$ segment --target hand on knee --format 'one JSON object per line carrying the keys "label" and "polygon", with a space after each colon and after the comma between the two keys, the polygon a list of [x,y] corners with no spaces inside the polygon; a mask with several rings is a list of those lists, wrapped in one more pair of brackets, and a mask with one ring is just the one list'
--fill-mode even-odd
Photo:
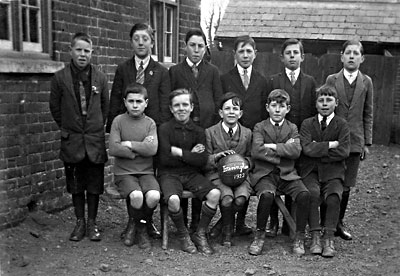
{"label": "hand on knee", "polygon": [[172,195],[168,200],[168,210],[173,213],[175,213],[179,212],[180,208],[180,200],[178,195]]}
{"label": "hand on knee", "polygon": [[135,209],[140,209],[142,207],[143,203],[143,193],[140,191],[134,190],[136,191],[132,191],[129,195],[130,201],[131,206]]}

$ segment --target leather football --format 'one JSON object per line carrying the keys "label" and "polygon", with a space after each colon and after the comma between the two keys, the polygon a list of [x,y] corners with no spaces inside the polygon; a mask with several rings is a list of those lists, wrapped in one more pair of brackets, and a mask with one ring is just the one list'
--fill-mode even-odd
{"label": "leather football", "polygon": [[219,160],[218,165],[218,174],[220,179],[222,183],[230,187],[236,187],[243,183],[245,179],[246,179],[248,175],[249,167],[246,159],[239,154],[232,154],[224,157]]}

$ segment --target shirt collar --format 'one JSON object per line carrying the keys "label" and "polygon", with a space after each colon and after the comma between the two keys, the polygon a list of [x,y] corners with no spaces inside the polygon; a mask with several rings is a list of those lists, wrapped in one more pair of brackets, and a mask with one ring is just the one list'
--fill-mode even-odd
{"label": "shirt collar", "polygon": [[[244,68],[242,67],[238,64],[237,65],[238,71],[240,76],[243,76],[244,74]],[[250,78],[252,71],[252,65],[250,65],[247,69],[246,67],[247,71],[247,74]]]}
{"label": "shirt collar", "polygon": [[345,68],[343,71],[344,77],[349,81],[350,85],[357,77],[359,70],[354,71],[356,72],[350,72],[352,73],[348,72]]}
{"label": "shirt collar", "polygon": [[[282,121],[278,123],[279,125],[280,128],[283,124],[285,120],[284,118]],[[273,126],[275,126],[276,122],[274,122],[270,117],[270,121]]]}
{"label": "shirt collar", "polygon": [[[228,133],[229,129],[229,127],[223,122],[222,121],[222,126],[225,132]],[[237,124],[232,128],[233,130],[233,134],[235,134],[238,128],[238,124]]]}
{"label": "shirt collar", "polygon": [[140,67],[140,62],[143,61],[143,68],[146,69],[148,65],[150,60],[150,56],[145,57],[147,58],[141,59],[135,55],[134,60],[135,58],[135,66],[138,71],[139,65]]}
{"label": "shirt collar", "polygon": [[[285,68],[285,72],[287,76],[289,79],[289,80],[291,79],[291,75],[289,74],[293,71],[287,68]],[[295,75],[295,79],[297,80],[299,76],[300,72],[300,67],[295,70],[294,71]]]}
{"label": "shirt collar", "polygon": [[179,122],[174,118],[172,119],[174,122],[174,128],[181,129],[193,130],[194,128],[194,124],[192,120],[193,119],[189,119],[189,121],[187,123],[183,124]]}
{"label": "shirt collar", "polygon": [[[188,62],[189,67],[193,67],[194,63],[191,61],[190,60],[187,56],[186,59],[187,64]],[[202,60],[200,60],[197,64],[196,62],[196,67],[198,67]]]}
{"label": "shirt collar", "polygon": [[[329,125],[329,124],[334,117],[335,115],[334,111],[333,113],[332,113],[328,116],[327,117],[326,124]],[[318,115],[318,121],[320,124],[323,118],[323,116],[319,114]]]}

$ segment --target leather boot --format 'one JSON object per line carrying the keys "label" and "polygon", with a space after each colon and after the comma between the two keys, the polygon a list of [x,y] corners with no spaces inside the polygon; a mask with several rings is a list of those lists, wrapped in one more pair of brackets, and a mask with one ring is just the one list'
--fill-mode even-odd
{"label": "leather boot", "polygon": [[250,255],[254,255],[256,256],[261,254],[264,245],[265,237],[265,232],[264,230],[260,230],[258,229],[256,233],[253,241],[250,246],[248,251]]}
{"label": "leather boot", "polygon": [[211,246],[209,245],[208,240],[206,235],[208,226],[216,212],[216,210],[211,208],[204,202],[202,206],[202,213],[200,218],[199,225],[197,231],[193,234],[192,239],[194,243],[197,247],[198,251],[207,255],[210,255],[214,252]]}
{"label": "leather boot", "polygon": [[225,225],[227,226],[223,226],[222,233],[221,245],[229,247],[233,246],[232,245],[232,225]]}
{"label": "leather boot", "polygon": [[265,232],[267,237],[276,237],[277,235],[278,230],[279,226],[278,220],[275,220],[275,217],[270,216],[270,221],[267,228]]}
{"label": "leather boot", "polygon": [[90,240],[93,241],[101,241],[101,234],[96,223],[94,219],[88,219],[87,229],[87,233]]}
{"label": "leather boot", "polygon": [[180,244],[183,251],[188,253],[193,254],[197,252],[197,250],[190,238],[188,230],[186,226],[184,221],[183,212],[181,208],[178,213],[174,213],[170,212],[170,216],[175,225],[177,229],[177,233]]}
{"label": "leather boot", "polygon": [[347,207],[349,199],[350,191],[346,192],[343,192],[342,197],[342,199],[340,203],[339,222],[337,226],[337,229],[335,233],[333,234],[336,236],[338,236],[345,240],[352,240],[352,235],[348,232],[344,226],[343,221],[346,209],[347,209]]}
{"label": "leather boot", "polygon": [[143,209],[143,215],[146,222],[146,229],[149,236],[155,239],[161,239],[161,234],[159,230],[156,227],[153,222],[153,216],[155,208],[149,208],[146,203],[146,201],[144,201],[142,209]]}
{"label": "leather boot", "polygon": [[222,218],[220,218],[217,222],[211,229],[209,233],[209,237],[213,239],[218,237],[221,233],[223,226]]}
{"label": "leather boot", "polygon": [[249,200],[247,200],[243,206],[243,208],[237,212],[236,225],[235,233],[237,236],[248,235],[252,233],[253,232],[252,228],[246,225],[245,222],[245,218],[249,204]]}
{"label": "leather boot", "polygon": [[148,235],[146,223],[142,222],[139,222],[137,226],[138,243],[138,247],[145,250],[149,250],[152,247],[149,235]]}
{"label": "leather boot", "polygon": [[192,209],[191,217],[190,232],[193,233],[197,230],[199,223],[201,210],[202,208],[202,203],[199,199],[195,198],[194,197],[191,201],[191,205]]}
{"label": "leather boot", "polygon": [[85,218],[79,218],[76,220],[76,224],[75,227],[73,231],[70,235],[69,240],[72,241],[80,241],[84,238],[86,231],[86,225]]}
{"label": "leather boot", "polygon": [[324,239],[324,243],[322,252],[322,256],[325,257],[329,257],[327,258],[334,257],[336,252],[335,250],[334,243],[334,242],[332,238],[333,237],[327,237]]}
{"label": "leather boot", "polygon": [[130,217],[128,223],[124,237],[124,241],[123,241],[126,246],[132,246],[134,243],[136,231],[136,223],[134,218]]}
{"label": "leather boot", "polygon": [[220,209],[223,223],[222,234],[221,244],[224,246],[228,246],[228,247],[232,246],[232,232],[234,220],[234,211],[233,206],[224,206],[220,205]]}
{"label": "leather boot", "polygon": [[312,239],[310,247],[310,253],[313,254],[318,254],[318,255],[322,253],[322,248],[320,238],[320,231],[312,231]]}
{"label": "leather boot", "polygon": [[305,254],[305,248],[304,244],[305,242],[304,237],[304,233],[298,233],[300,232],[296,233],[296,234],[295,238],[293,242],[293,253],[298,256],[301,256]]}

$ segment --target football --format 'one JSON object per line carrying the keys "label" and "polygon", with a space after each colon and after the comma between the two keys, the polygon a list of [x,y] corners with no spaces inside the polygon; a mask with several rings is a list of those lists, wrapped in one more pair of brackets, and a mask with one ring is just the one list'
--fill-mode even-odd
{"label": "football", "polygon": [[243,183],[246,178],[248,174],[249,167],[246,159],[239,154],[233,154],[222,157],[218,163],[218,172],[220,180],[226,185],[232,187],[236,187]]}

